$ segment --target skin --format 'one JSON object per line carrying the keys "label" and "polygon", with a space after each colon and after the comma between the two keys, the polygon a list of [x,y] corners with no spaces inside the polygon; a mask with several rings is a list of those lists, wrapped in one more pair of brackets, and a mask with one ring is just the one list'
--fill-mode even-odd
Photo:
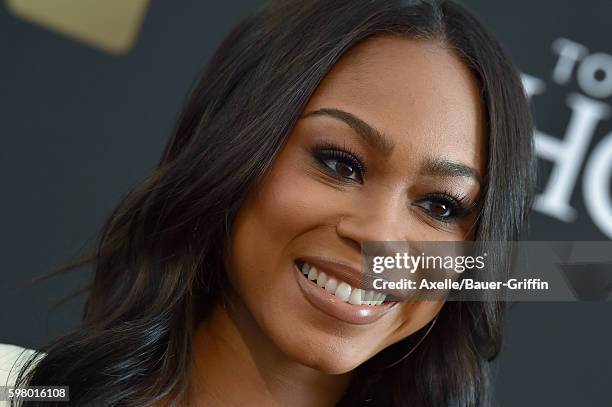
{"label": "skin", "polygon": [[[431,200],[431,194],[450,194],[462,198],[466,206],[477,204],[481,187],[477,177],[432,170],[431,160],[446,160],[466,166],[483,178],[486,162],[485,118],[477,84],[467,67],[444,43],[385,36],[371,39],[355,47],[338,62],[316,90],[268,174],[246,200],[232,227],[232,247],[225,264],[232,287],[227,303],[216,307],[211,318],[198,328],[194,341],[194,363],[190,373],[189,405],[250,405],[291,406],[332,405],[342,396],[350,380],[352,370],[382,350],[416,332],[434,318],[444,304],[440,301],[401,303],[377,321],[366,325],[351,324],[331,317],[311,305],[300,290],[295,277],[294,258],[307,255],[326,256],[351,264],[361,264],[360,242],[371,240],[399,240],[432,241],[472,239],[476,210],[446,222],[436,217],[450,212],[440,202]],[[313,149],[322,142],[329,142],[358,153],[364,160],[368,170],[360,177],[355,168],[327,159],[324,164],[313,156]],[[337,111],[348,112],[386,136],[386,152],[370,145],[351,126],[338,117]]]}

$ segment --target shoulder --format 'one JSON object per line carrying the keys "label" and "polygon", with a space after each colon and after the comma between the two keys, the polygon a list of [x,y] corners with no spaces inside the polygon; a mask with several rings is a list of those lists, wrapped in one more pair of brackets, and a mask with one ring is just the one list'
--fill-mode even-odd
{"label": "shoulder", "polygon": [[36,351],[32,349],[29,349],[14,345],[6,344],[0,344],[0,386],[11,385],[15,381],[20,370],[23,365]]}

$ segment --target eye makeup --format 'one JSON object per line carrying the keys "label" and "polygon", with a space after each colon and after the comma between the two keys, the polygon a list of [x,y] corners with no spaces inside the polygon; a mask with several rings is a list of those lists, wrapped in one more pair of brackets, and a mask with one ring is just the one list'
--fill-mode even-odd
{"label": "eye makeup", "polygon": [[[367,168],[364,157],[346,144],[341,146],[335,143],[328,141],[322,141],[311,148],[311,154],[327,173],[337,178],[341,181],[363,183],[367,172]],[[355,178],[350,177],[351,174],[355,174]]]}
{"label": "eye makeup", "polygon": [[[310,153],[320,169],[327,175],[340,182],[358,184],[364,184],[368,168],[365,157],[346,143],[341,144],[328,140],[324,140],[314,144],[310,149]],[[467,194],[458,194],[447,187],[437,190],[431,187],[432,191],[420,194],[413,200],[412,205],[417,207],[433,220],[442,224],[449,224],[457,223],[478,209],[479,205],[478,201],[472,202]]]}
{"label": "eye makeup", "polygon": [[478,204],[469,201],[467,195],[458,195],[448,190],[441,190],[443,191],[429,193],[412,204],[418,206],[433,218],[441,222],[448,223],[454,222],[466,217],[477,209]]}

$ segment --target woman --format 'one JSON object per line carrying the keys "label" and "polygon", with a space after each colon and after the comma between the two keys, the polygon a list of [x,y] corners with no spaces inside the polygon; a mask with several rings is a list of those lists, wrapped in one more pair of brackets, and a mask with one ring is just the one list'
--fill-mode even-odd
{"label": "woman", "polygon": [[[499,302],[393,302],[361,303],[352,282],[363,242],[379,240],[434,241],[517,241],[529,207],[533,164],[529,111],[517,72],[495,39],[469,13],[452,1],[349,0],[276,1],[239,24],[222,43],[194,90],[154,173],[119,204],[102,231],[92,264],[96,267],[81,328],[43,349],[42,360],[24,367],[19,384],[70,386],[70,402],[75,405],[178,405],[379,406],[484,406],[492,403],[489,379],[490,362],[500,350],[502,306]],[[511,266],[507,255],[488,260],[501,272]]]}

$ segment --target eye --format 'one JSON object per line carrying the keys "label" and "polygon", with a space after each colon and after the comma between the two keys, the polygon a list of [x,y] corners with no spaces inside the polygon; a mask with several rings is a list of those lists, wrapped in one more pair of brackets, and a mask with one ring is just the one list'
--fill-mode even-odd
{"label": "eye", "polygon": [[428,215],[437,220],[444,222],[451,222],[466,215],[470,210],[462,204],[463,198],[457,198],[444,194],[433,194],[415,203],[415,205],[423,209]]}
{"label": "eye", "polygon": [[335,172],[340,176],[344,178],[351,179],[362,183],[362,178],[359,169],[352,163],[337,159],[327,159],[323,161],[325,165]]}
{"label": "eye", "polygon": [[351,153],[335,148],[319,148],[314,151],[314,155],[318,162],[325,166],[325,169],[332,173],[332,175],[340,179],[355,182],[362,183],[365,172],[365,167],[360,159],[355,156],[355,153]]}

